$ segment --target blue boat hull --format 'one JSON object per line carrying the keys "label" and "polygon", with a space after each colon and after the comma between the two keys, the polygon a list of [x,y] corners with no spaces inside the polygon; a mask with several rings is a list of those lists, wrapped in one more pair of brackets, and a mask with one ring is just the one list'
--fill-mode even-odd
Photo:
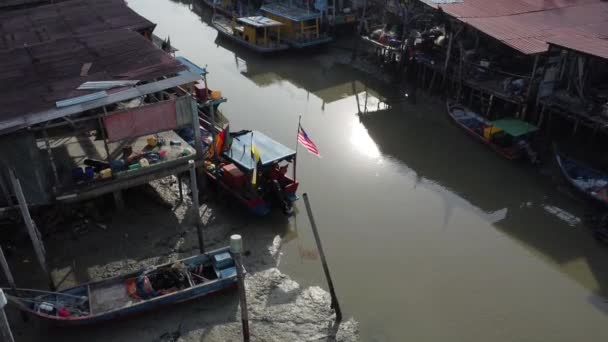
{"label": "blue boat hull", "polygon": [[608,174],[605,174],[586,165],[576,160],[568,158],[560,154],[556,148],[555,155],[556,161],[563,175],[572,187],[584,195],[588,199],[595,203],[608,209]]}

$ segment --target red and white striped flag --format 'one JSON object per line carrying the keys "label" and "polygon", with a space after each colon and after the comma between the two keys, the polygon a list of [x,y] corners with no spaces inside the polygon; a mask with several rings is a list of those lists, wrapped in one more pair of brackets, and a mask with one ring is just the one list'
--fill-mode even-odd
{"label": "red and white striped flag", "polygon": [[308,136],[304,130],[301,125],[299,125],[298,130],[298,142],[304,146],[309,152],[319,157],[320,157],[320,153],[319,153],[318,149],[314,143]]}

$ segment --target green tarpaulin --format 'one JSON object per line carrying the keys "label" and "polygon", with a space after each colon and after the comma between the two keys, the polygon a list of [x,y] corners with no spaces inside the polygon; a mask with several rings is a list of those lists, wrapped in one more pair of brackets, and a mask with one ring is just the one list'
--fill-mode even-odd
{"label": "green tarpaulin", "polygon": [[506,133],[514,137],[518,137],[538,130],[537,127],[526,122],[518,119],[506,118],[508,119],[502,119],[491,122],[494,127],[502,129]]}

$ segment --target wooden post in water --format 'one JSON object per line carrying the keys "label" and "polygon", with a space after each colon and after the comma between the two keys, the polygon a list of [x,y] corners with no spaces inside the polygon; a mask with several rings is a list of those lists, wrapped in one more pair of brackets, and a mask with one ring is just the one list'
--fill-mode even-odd
{"label": "wooden post in water", "polygon": [[0,246],[0,263],[4,274],[6,279],[9,284],[9,285],[13,290],[16,289],[16,285],[13,277],[11,272],[4,254],[2,249]]}
{"label": "wooden post in water", "polygon": [[341,322],[342,318],[342,314],[331,277],[322,245],[309,201],[307,193],[304,193],[303,196],[304,201],[314,236],[321,259],[322,264],[323,268],[330,292],[332,302],[331,303],[331,308],[335,310],[336,314],[336,322]]}
{"label": "wooden post in water", "polygon": [[0,289],[0,333],[2,337],[2,341],[10,342],[14,342],[14,340],[8,321],[4,308],[7,304],[7,300],[2,289]]}
{"label": "wooden post in water", "polygon": [[49,286],[53,291],[55,289],[54,283],[46,263],[44,247],[40,239],[39,233],[30,215],[29,209],[21,186],[20,182],[15,175],[14,170],[10,169],[9,173],[14,190],[16,196],[19,204],[20,210],[30,238],[32,242],[37,258],[43,271],[49,280]]}
{"label": "wooden post in water", "polygon": [[241,311],[242,330],[243,336],[243,341],[249,342],[250,338],[248,315],[247,303],[246,298],[246,292],[244,284],[244,280],[242,262],[241,258],[242,248],[242,239],[240,235],[235,234],[231,236],[230,241],[230,251],[234,260],[237,274],[237,278]]}
{"label": "wooden post in water", "polygon": [[179,203],[183,203],[183,187],[180,174],[178,174],[176,175],[177,179],[179,192]]}
{"label": "wooden post in water", "polygon": [[198,237],[199,249],[201,254],[204,253],[204,244],[200,211],[197,182],[196,169],[194,160],[189,160],[190,174],[190,178],[192,197],[192,205],[195,217]]}

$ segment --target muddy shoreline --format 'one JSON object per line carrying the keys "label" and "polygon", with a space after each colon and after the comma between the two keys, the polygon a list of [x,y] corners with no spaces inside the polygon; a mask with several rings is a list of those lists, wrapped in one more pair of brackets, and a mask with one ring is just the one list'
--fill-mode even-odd
{"label": "muddy shoreline", "polygon": [[[43,234],[50,266],[55,284],[61,289],[85,282],[98,280],[139,269],[148,265],[164,263],[198,253],[197,235],[189,195],[185,194],[184,201],[180,204],[176,177],[169,177],[125,192],[126,209],[118,212],[112,208],[109,199],[103,198],[72,211],[73,217],[58,223],[42,215],[37,218]],[[259,224],[237,208],[226,208],[216,196],[210,196],[199,209],[204,225],[205,249],[210,250],[226,246],[231,234],[237,233],[243,236],[245,252],[243,261],[248,272],[246,281],[252,341],[358,341],[358,325],[352,318],[334,327],[334,313],[330,308],[330,295],[318,286],[303,288],[276,268],[280,257],[282,237],[289,233],[272,227],[269,221]],[[16,309],[9,309],[8,314],[16,341],[38,341],[42,338],[65,341],[241,341],[240,314],[236,289],[138,316],[124,321],[107,323],[101,326],[66,328],[57,327],[34,319],[24,323]],[[19,287],[45,288],[46,281],[37,264],[26,237],[19,234],[18,243],[11,247],[8,259]],[[270,221],[282,218],[274,217]]]}

